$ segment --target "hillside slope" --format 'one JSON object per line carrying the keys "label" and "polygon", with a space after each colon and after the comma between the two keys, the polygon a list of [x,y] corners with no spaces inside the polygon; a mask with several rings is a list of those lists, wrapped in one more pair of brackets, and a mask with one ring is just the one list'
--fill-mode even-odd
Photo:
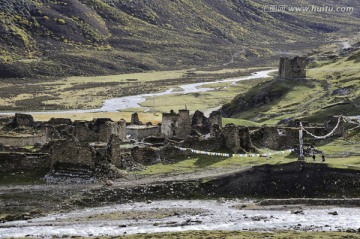
{"label": "hillside slope", "polygon": [[223,1],[213,0],[150,0],[146,1],[118,0],[26,0],[20,1],[0,0],[0,77],[54,76],[77,75],[93,75],[202,66],[212,66],[244,63],[258,59],[258,65],[266,61],[265,56],[281,54],[295,48],[301,50],[323,43],[326,36],[335,32],[347,34],[360,29],[359,15],[360,3],[356,0],[337,1],[333,0],[322,1],[322,4],[352,6],[355,11],[351,13],[278,12],[262,11],[271,5],[304,6],[319,5],[315,0],[296,0],[266,1],[266,5],[260,0],[227,0]]}
{"label": "hillside slope", "polygon": [[239,95],[231,102],[223,106],[223,114],[227,117],[240,118],[265,124],[287,123],[296,119],[300,119],[317,123],[326,122],[331,115],[343,115],[350,116],[360,115],[360,74],[358,69],[360,69],[360,49],[355,48],[349,52],[344,51],[339,55],[331,55],[323,60],[324,56],[318,57],[313,56],[314,60],[309,66],[308,73],[309,79],[303,80],[288,80],[274,79],[259,84],[244,94]]}

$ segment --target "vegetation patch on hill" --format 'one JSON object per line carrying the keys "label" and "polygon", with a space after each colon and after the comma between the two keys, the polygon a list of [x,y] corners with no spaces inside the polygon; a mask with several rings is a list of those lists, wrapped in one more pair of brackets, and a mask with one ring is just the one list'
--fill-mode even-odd
{"label": "vegetation patch on hill", "polygon": [[310,64],[308,71],[308,79],[303,79],[299,80],[295,79],[284,80],[275,78],[269,81],[261,83],[244,93],[237,96],[230,103],[223,105],[223,116],[244,119],[264,124],[276,124],[280,122],[286,122],[286,119],[291,120],[299,119],[310,122],[317,123],[325,123],[331,115],[360,115],[360,104],[360,85],[359,80],[360,76],[358,72],[359,64],[358,56],[360,51],[356,49],[349,53],[341,55],[331,60],[316,60]]}
{"label": "vegetation patch on hill", "polygon": [[267,7],[274,5],[297,6],[297,7],[319,5],[318,1],[312,0],[280,1],[270,0],[265,3],[260,0],[237,1],[233,0],[225,1],[204,0],[192,1],[179,0],[169,1],[154,0],[150,1],[88,0],[27,0],[21,1],[3,0],[0,4],[0,78],[19,77],[56,77],[86,75],[105,75],[130,72],[139,72],[151,70],[163,70],[206,66],[241,65],[246,66],[255,59],[260,66],[269,62],[269,56],[291,51],[300,52],[321,44],[335,33],[348,34],[359,30],[358,11],[360,6],[358,1],[339,1],[329,0],[325,3],[330,6],[337,5],[351,6],[355,10],[349,13],[337,12],[309,12],[295,11],[273,12],[266,11]]}

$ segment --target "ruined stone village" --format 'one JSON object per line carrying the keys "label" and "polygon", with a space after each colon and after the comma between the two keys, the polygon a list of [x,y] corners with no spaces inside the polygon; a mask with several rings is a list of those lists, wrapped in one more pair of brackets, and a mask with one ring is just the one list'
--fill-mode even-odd
{"label": "ruined stone village", "polygon": [[[133,114],[130,122],[120,119],[116,122],[106,118],[98,118],[91,121],[74,121],[64,118],[53,118],[46,122],[36,122],[31,115],[18,113],[13,116],[4,116],[0,118],[0,125],[2,133],[0,137],[0,149],[1,153],[0,172],[8,172],[24,170],[40,169],[49,170],[45,178],[48,183],[96,182],[96,180],[126,177],[126,170],[136,170],[144,166],[156,163],[169,163],[177,159],[190,156],[192,151],[187,149],[235,154],[257,153],[257,148],[267,148],[271,150],[287,150],[292,149],[292,154],[299,155],[299,121],[293,121],[285,126],[273,126],[249,127],[239,126],[232,124],[223,125],[221,111],[213,111],[208,118],[203,112],[197,111],[191,115],[189,110],[183,109],[177,112],[171,111],[162,114],[162,122],[157,125],[153,125],[149,122],[140,122],[137,112]],[[306,78],[306,58],[296,57],[292,59],[286,58],[280,58],[279,76],[272,80],[284,80],[290,82]],[[312,125],[302,122],[306,130],[316,135],[327,135],[336,125],[336,119],[329,115],[329,121],[322,125]],[[304,153],[306,157],[316,152],[316,145],[322,141],[317,140],[304,133]],[[332,135],[336,136],[343,136],[342,124]],[[265,155],[264,160],[269,157]]]}

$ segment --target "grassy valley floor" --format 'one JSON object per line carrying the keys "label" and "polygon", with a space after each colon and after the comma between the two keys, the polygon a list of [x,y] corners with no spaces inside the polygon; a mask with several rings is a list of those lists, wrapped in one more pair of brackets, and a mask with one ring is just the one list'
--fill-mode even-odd
{"label": "grassy valley floor", "polygon": [[[135,73],[105,76],[85,77],[72,77],[46,81],[30,79],[13,79],[3,80],[0,89],[0,110],[4,112],[9,111],[37,111],[60,110],[83,109],[93,109],[100,108],[105,100],[118,97],[150,93],[161,92],[171,88],[176,89],[180,85],[201,82],[209,82],[221,79],[234,78],[248,75],[252,72],[263,70],[265,68],[232,68],[234,69],[208,70],[197,70],[193,69],[173,71],[162,71],[143,73]],[[236,95],[240,92],[232,89],[232,95],[224,97],[224,92],[216,93],[222,97],[222,101],[216,96],[212,97],[210,104],[218,106]],[[158,104],[165,101],[161,98],[156,100],[156,105],[155,110],[162,110],[169,105]],[[199,100],[198,105],[205,100],[209,100],[209,97],[203,99],[200,95],[190,96]],[[175,107],[181,103],[184,107],[184,101],[191,105],[189,98],[176,102]],[[144,108],[133,109],[137,111],[142,111],[148,107],[149,103],[145,103]],[[222,85],[211,85],[210,87],[221,89]],[[195,109],[197,105],[195,103],[193,107]]]}

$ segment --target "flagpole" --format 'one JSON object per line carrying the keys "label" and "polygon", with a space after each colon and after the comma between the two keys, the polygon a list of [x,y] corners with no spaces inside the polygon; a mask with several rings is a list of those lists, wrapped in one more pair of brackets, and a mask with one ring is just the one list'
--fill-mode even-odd
{"label": "flagpole", "polygon": [[302,122],[300,122],[299,137],[299,151],[300,151],[298,160],[304,160],[303,144],[303,127]]}

